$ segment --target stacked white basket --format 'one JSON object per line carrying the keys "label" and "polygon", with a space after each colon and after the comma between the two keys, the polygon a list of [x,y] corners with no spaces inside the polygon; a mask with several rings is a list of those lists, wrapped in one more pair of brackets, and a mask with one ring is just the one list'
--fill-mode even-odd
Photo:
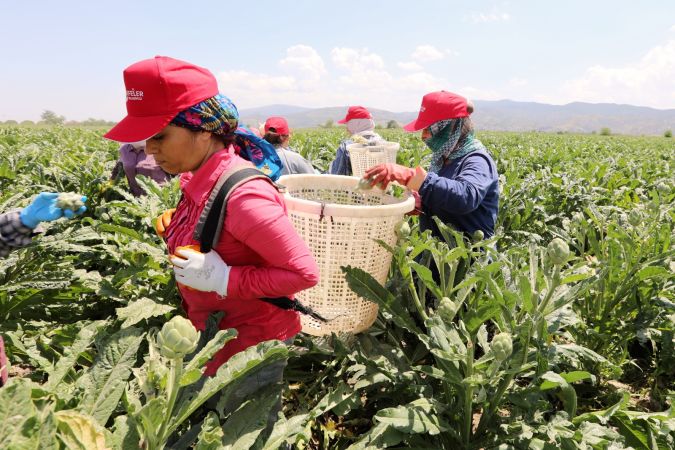
{"label": "stacked white basket", "polygon": [[377,317],[378,305],[357,296],[349,287],[340,267],[347,266],[357,267],[369,273],[382,285],[386,282],[392,255],[375,240],[381,240],[391,246],[395,246],[397,239],[395,228],[414,207],[414,197],[396,198],[377,188],[366,191],[355,190],[360,178],[332,175],[313,175],[299,174],[282,176],[278,183],[286,188],[285,200],[290,218],[296,230],[310,249],[320,269],[320,282],[314,287],[297,294],[297,299],[328,319],[329,323],[321,323],[308,316],[301,316],[303,331],[312,335],[322,335],[334,332],[347,332],[358,333],[370,327]]}
{"label": "stacked white basket", "polygon": [[396,142],[385,142],[378,145],[370,145],[357,143],[348,145],[347,150],[350,156],[353,176],[362,177],[365,171],[371,167],[383,163],[396,163],[396,159],[397,153],[401,145]]}

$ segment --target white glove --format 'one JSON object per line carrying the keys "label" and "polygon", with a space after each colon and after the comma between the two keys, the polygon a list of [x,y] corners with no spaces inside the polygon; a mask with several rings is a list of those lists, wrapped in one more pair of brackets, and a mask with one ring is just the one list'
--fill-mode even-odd
{"label": "white glove", "polygon": [[175,254],[170,256],[170,260],[174,267],[174,271],[177,283],[200,291],[211,292],[216,292],[222,297],[226,297],[229,278],[230,268],[221,258],[216,252],[212,250],[205,254],[188,247],[177,247]]}

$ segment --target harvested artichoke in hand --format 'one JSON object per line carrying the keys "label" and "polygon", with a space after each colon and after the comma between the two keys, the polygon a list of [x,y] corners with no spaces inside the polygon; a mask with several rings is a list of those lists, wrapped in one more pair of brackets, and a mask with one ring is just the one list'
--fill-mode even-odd
{"label": "harvested artichoke in hand", "polygon": [[355,189],[356,190],[371,190],[373,187],[369,178],[361,178],[358,183]]}
{"label": "harvested artichoke in hand", "polygon": [[363,177],[365,178],[360,179],[355,189],[353,190],[357,191],[361,190],[362,191],[370,190],[374,187],[377,186],[379,190],[380,189],[384,190],[384,186],[381,182],[374,185],[372,183],[372,179]]}
{"label": "harvested artichoke in hand", "polygon": [[78,211],[85,204],[82,200],[82,195],[75,193],[60,193],[57,199],[57,203],[56,204],[58,208],[70,210],[74,212]]}

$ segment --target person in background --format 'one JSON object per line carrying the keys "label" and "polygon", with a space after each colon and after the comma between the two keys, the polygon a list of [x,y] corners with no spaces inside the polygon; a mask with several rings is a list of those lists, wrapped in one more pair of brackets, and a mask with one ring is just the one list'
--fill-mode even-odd
{"label": "person in background", "polygon": [[[283,197],[272,182],[280,174],[282,163],[272,145],[239,126],[239,114],[234,104],[219,92],[216,79],[210,70],[162,55],[135,63],[124,70],[124,79],[127,95],[127,116],[103,137],[122,142],[146,140],[145,152],[153,156],[162,169],[171,174],[179,174],[182,196],[174,210],[165,212],[156,222],[156,230],[166,243],[187,317],[197,329],[204,331],[210,315],[225,313],[217,325],[221,329],[236,328],[238,336],[224,345],[206,365],[204,376],[212,376],[232,355],[266,340],[277,339],[288,343],[302,329],[297,311],[284,309],[265,302],[261,298],[292,297],[299,292],[318,283],[319,269],[309,249],[294,229],[288,216]],[[207,254],[193,248],[200,243],[194,237],[195,228],[214,188],[223,174],[233,169],[255,167],[270,178],[255,178],[238,186],[227,199],[227,212],[218,241]],[[250,395],[270,384],[281,383],[286,361],[280,361],[263,369],[224,406],[231,413]],[[275,423],[281,407],[280,401],[268,416],[268,425]]]}
{"label": "person in background", "polygon": [[341,124],[346,124],[346,128],[350,137],[341,141],[336,152],[336,157],[330,164],[328,173],[336,175],[352,175],[352,170],[350,156],[346,146],[356,142],[372,145],[377,145],[386,142],[379,134],[374,131],[375,127],[375,123],[369,111],[364,106],[352,106],[348,108],[346,116],[337,123]]}
{"label": "person in background", "polygon": [[274,146],[282,162],[283,166],[282,175],[291,174],[300,174],[304,173],[311,174],[315,173],[313,166],[304,158],[298,153],[290,148],[289,143],[291,134],[286,118],[274,116],[267,119],[264,125],[264,134],[263,138]]}
{"label": "person in background", "polygon": [[382,183],[385,187],[390,182],[395,181],[418,193],[421,204],[420,227],[422,231],[430,229],[435,236],[442,237],[433,219],[434,215],[444,223],[464,233],[471,234],[479,230],[488,238],[494,235],[499,203],[498,171],[495,162],[482,143],[475,137],[473,125],[470,116],[474,107],[462,96],[446,91],[428,93],[423,98],[418,117],[403,128],[409,132],[422,131],[421,137],[432,153],[431,164],[428,171],[420,167],[412,168],[390,163],[377,165],[367,170],[363,176],[373,184]]}
{"label": "person in background", "polygon": [[140,141],[131,143],[124,143],[120,146],[119,151],[120,156],[112,172],[111,179],[115,180],[124,173],[128,181],[131,193],[137,197],[145,194],[144,190],[140,186],[136,179],[136,175],[141,175],[151,178],[161,185],[171,179],[171,175],[164,171],[156,162],[153,156],[145,153],[145,141]]}

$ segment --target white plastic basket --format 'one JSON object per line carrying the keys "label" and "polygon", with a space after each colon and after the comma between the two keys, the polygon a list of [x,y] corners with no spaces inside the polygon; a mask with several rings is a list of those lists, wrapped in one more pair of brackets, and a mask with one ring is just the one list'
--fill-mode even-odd
{"label": "white plastic basket", "polygon": [[352,175],[361,178],[366,170],[376,165],[384,163],[396,163],[396,159],[397,153],[401,145],[396,142],[386,142],[379,145],[366,145],[357,143],[348,145],[347,150],[350,156],[352,171]]}
{"label": "white plastic basket", "polygon": [[296,174],[282,176],[278,182],[286,188],[284,195],[289,216],[296,230],[310,249],[320,269],[320,280],[316,286],[297,294],[297,298],[327,319],[329,323],[322,323],[306,315],[301,315],[302,331],[312,335],[322,335],[334,332],[347,332],[358,333],[370,327],[377,317],[378,309],[377,305],[356,295],[349,287],[341,267],[348,266],[357,267],[369,273],[383,285],[387,277],[392,255],[375,240],[381,240],[391,246],[395,246],[397,239],[395,228],[414,207],[414,197],[397,198],[377,188],[366,191],[355,190],[360,178],[335,175]]}

